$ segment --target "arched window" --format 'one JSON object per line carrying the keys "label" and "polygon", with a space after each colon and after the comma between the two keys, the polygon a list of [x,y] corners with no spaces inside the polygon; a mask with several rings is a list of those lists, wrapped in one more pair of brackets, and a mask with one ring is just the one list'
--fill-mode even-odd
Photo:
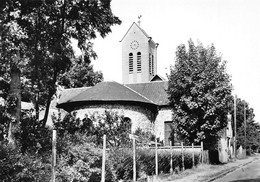
{"label": "arched window", "polygon": [[131,129],[132,123],[131,119],[128,117],[124,117],[123,120],[124,124],[123,122],[124,128],[125,129],[128,131],[130,132],[128,133],[131,133]]}
{"label": "arched window", "polygon": [[133,71],[133,53],[129,53],[129,73],[132,73]]}
{"label": "arched window", "polygon": [[141,72],[141,52],[138,52],[137,55],[137,72]]}

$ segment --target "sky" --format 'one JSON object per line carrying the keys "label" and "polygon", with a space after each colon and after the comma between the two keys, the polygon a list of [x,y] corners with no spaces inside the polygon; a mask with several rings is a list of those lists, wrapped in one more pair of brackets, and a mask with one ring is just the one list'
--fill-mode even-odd
{"label": "sky", "polygon": [[260,123],[260,24],[260,0],[112,0],[111,7],[113,14],[119,17],[123,21],[121,25],[112,26],[112,32],[104,38],[98,38],[94,41],[94,49],[99,57],[92,62],[96,71],[102,71],[104,76],[105,81],[110,80],[122,83],[121,45],[120,41],[132,24],[134,22],[138,23],[138,16],[142,15],[140,26],[159,45],[157,52],[158,69],[157,73],[165,78],[170,69],[171,64],[173,67],[175,60],[175,52],[178,45],[187,43],[190,38],[196,43],[200,42],[206,47],[214,44],[218,54],[222,56],[222,60],[227,60],[227,71],[231,76],[231,81],[234,89],[233,94],[249,103],[249,107],[254,108],[255,120]]}

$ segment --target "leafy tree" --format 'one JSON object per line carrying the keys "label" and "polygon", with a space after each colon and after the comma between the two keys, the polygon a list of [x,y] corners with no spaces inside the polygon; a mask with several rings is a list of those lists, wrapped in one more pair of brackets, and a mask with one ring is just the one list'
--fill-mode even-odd
{"label": "leafy tree", "polygon": [[[254,150],[260,147],[260,140],[259,142],[260,135],[259,128],[260,128],[259,124],[255,122],[254,117],[254,112],[253,108],[250,108],[248,103],[240,98],[236,98],[236,114],[237,142],[237,147],[241,146],[240,145],[244,148],[250,149],[254,149]],[[234,113],[234,101],[233,99],[231,106],[231,113]],[[234,127],[234,115],[232,115],[232,124]],[[246,117],[246,122],[245,124],[244,113]],[[245,137],[245,130],[246,132],[246,140]]]}
{"label": "leafy tree", "polygon": [[0,9],[0,54],[1,78],[5,81],[10,83],[10,88],[7,99],[7,104],[9,116],[9,125],[8,140],[10,144],[15,145],[14,134],[19,128],[20,117],[21,103],[20,78],[20,70],[26,62],[24,55],[26,51],[25,47],[25,39],[28,38],[25,30],[19,24],[19,19],[20,15],[19,6],[20,8],[19,2],[11,1],[5,1],[5,0],[1,2]]}
{"label": "leafy tree", "polygon": [[105,110],[104,114],[98,115],[94,115],[89,118],[96,124],[95,136],[96,135],[98,143],[102,145],[102,139],[104,134],[106,134],[108,144],[112,147],[117,147],[127,145],[129,145],[130,142],[129,135],[131,132],[131,121],[123,116],[124,115],[120,115],[116,112]]}
{"label": "leafy tree", "polygon": [[227,124],[227,120],[228,104],[231,98],[231,87],[230,78],[226,71],[226,62],[221,60],[221,56],[217,55],[214,45],[205,48],[200,42],[196,47],[191,39],[188,42],[188,51],[183,43],[178,47],[176,53],[176,61],[174,67],[172,67],[169,77],[168,93],[171,107],[173,112],[173,124],[178,135],[182,140],[188,143],[204,141],[205,144],[215,144],[218,138],[218,132],[224,128]]}
{"label": "leafy tree", "polygon": [[[53,96],[56,91],[56,87],[59,76],[67,71],[71,65],[71,59],[75,57],[70,42],[72,38],[78,39],[78,46],[82,51],[84,56],[84,60],[89,60],[96,57],[96,55],[92,48],[91,40],[97,37],[97,34],[104,38],[111,30],[111,26],[122,23],[117,17],[113,15],[110,6],[111,0],[105,0],[90,1],[82,0],[43,0],[39,1],[29,0],[2,0],[0,7],[0,38],[1,72],[7,73],[5,79],[9,83],[11,83],[10,97],[11,105],[14,106],[12,115],[15,120],[14,124],[19,123],[21,94],[20,77],[20,73],[26,76],[24,88],[26,91],[24,95],[32,100],[35,105],[36,119],[38,119],[40,107],[44,106],[46,113],[40,125],[44,127],[47,120],[50,104]],[[8,140],[13,141],[12,132],[9,132],[10,136]],[[12,130],[18,127],[8,127]]]}
{"label": "leafy tree", "polygon": [[103,81],[103,76],[102,72],[95,71],[94,72],[92,64],[91,66],[90,63],[81,61],[81,58],[80,58],[72,61],[72,65],[70,69],[61,76],[59,83],[59,85],[65,86],[67,88],[85,87],[89,86],[93,86],[98,83],[102,81]]}

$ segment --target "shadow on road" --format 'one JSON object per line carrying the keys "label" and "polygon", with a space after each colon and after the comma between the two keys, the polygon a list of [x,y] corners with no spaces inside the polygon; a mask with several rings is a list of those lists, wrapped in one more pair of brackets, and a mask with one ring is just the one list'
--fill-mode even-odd
{"label": "shadow on road", "polygon": [[260,178],[256,178],[254,179],[248,179],[234,180],[230,182],[260,182]]}

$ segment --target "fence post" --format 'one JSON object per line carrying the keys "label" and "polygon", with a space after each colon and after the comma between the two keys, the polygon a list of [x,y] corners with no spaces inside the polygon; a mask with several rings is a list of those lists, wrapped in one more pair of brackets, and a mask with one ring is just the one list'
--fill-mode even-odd
{"label": "fence post", "polygon": [[102,175],[101,182],[105,182],[105,161],[106,147],[106,135],[103,135],[103,149],[102,164]]}
{"label": "fence post", "polygon": [[192,143],[192,167],[195,167],[195,160],[194,147],[194,143]]}
{"label": "fence post", "polygon": [[173,171],[173,166],[172,155],[173,155],[172,152],[173,154],[172,147],[172,141],[170,141],[170,172],[172,175]]}
{"label": "fence post", "polygon": [[156,172],[155,170],[156,174],[156,179],[158,176],[158,150],[157,139],[155,136],[155,156],[156,170],[155,168]]}
{"label": "fence post", "polygon": [[55,172],[56,166],[56,131],[57,130],[53,129],[52,144],[52,171],[51,182],[55,182],[55,174],[56,170]]}
{"label": "fence post", "polygon": [[135,137],[133,137],[133,181],[135,182],[136,180],[136,149],[135,142],[136,144],[135,140]]}
{"label": "fence post", "polygon": [[185,170],[184,163],[184,155],[183,142],[181,142],[181,146],[182,160],[182,170],[184,171]]}
{"label": "fence post", "polygon": [[201,163],[205,162],[204,161],[204,157],[203,148],[203,141],[201,141]]}

